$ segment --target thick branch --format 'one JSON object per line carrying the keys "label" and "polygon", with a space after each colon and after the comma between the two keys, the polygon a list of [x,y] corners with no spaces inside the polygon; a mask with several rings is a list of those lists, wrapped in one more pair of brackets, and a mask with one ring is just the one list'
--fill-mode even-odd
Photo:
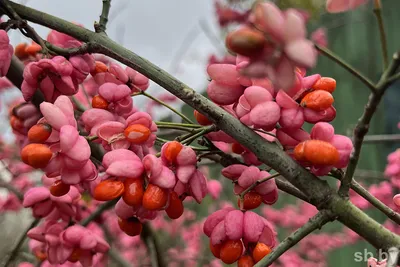
{"label": "thick branch", "polygon": [[300,166],[283,151],[273,144],[268,142],[263,138],[231,115],[183,83],[153,64],[114,42],[105,35],[100,35],[75,25],[64,20],[18,4],[10,2],[16,12],[25,19],[67,34],[84,42],[95,42],[101,46],[98,52],[109,56],[132,68],[146,76],[206,116],[216,124],[218,128],[224,131],[254,153],[264,163],[273,168],[308,196],[311,203],[321,209],[330,209],[338,215],[338,220],[356,232],[377,248],[387,249],[393,246],[400,246],[400,237],[386,229],[352,204],[338,196],[329,186],[327,182],[316,177],[307,170]]}
{"label": "thick branch", "polygon": [[308,235],[314,231],[321,228],[322,226],[330,221],[334,220],[334,217],[331,211],[327,210],[323,210],[313,217],[309,219],[309,221],[296,231],[284,240],[269,254],[258,262],[254,267],[270,266],[277,259],[284,253],[299,242]]}
{"label": "thick branch", "polygon": [[381,78],[376,87],[376,90],[370,94],[369,100],[366,106],[363,114],[359,120],[356,127],[354,131],[354,136],[353,141],[354,145],[354,149],[351,155],[350,160],[346,172],[339,189],[339,193],[341,196],[348,197],[348,193],[350,188],[352,179],[357,166],[364,138],[368,131],[370,122],[386,90],[394,81],[388,81],[388,79],[396,72],[399,67],[400,63],[399,55],[397,52],[393,57],[391,64],[387,70],[383,73]]}

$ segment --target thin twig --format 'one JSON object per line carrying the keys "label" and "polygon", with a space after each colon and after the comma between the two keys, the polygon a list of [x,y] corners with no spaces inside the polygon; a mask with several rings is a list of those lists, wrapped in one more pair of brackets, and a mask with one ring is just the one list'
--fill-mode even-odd
{"label": "thin twig", "polygon": [[28,231],[36,226],[40,221],[40,219],[35,219],[25,230],[22,234],[18,240],[18,241],[12,249],[10,253],[9,252],[9,256],[5,262],[5,264],[1,266],[8,267],[13,262],[17,255],[27,236]]}
{"label": "thin twig", "polygon": [[365,107],[364,113],[359,120],[354,131],[354,135],[353,139],[354,147],[352,154],[351,154],[349,163],[344,177],[341,182],[339,190],[339,195],[344,197],[348,197],[348,193],[350,188],[352,179],[357,166],[364,138],[368,131],[370,122],[386,90],[394,81],[388,81],[388,79],[396,72],[400,65],[399,53],[393,55],[393,59],[390,65],[386,71],[382,75],[380,80],[376,86],[376,90],[371,93],[368,102]]}
{"label": "thin twig", "polygon": [[289,236],[284,240],[269,254],[258,262],[254,267],[262,267],[271,265],[277,259],[284,253],[299,242],[308,235],[314,231],[321,228],[325,224],[334,219],[332,212],[328,210],[321,210],[318,214],[313,217],[309,219],[309,221],[296,231]]}
{"label": "thin twig", "polygon": [[160,249],[160,245],[157,239],[156,234],[148,223],[144,223],[143,225],[143,229],[141,235],[141,237],[145,243],[148,249],[149,254],[151,261],[151,266],[154,267],[166,267],[167,265]]}
{"label": "thin twig", "polygon": [[11,184],[7,182],[6,182],[2,179],[0,179],[0,187],[4,188],[6,189],[12,193],[21,201],[23,201],[24,196],[25,195],[21,192]]}
{"label": "thin twig", "polygon": [[349,64],[342,59],[337,55],[332,52],[332,51],[325,47],[320,46],[316,44],[315,45],[316,49],[329,58],[341,66],[352,74],[356,77],[362,82],[373,92],[376,90],[375,86],[372,81],[371,81],[366,77],[358,71],[355,69]]}
{"label": "thin twig", "polygon": [[195,123],[182,113],[178,111],[169,105],[155,97],[149,94],[144,91],[139,91],[141,92],[135,95],[143,95],[149,98],[163,106],[169,109],[179,116],[188,123],[190,124],[194,124]]}
{"label": "thin twig", "polygon": [[96,33],[105,33],[107,24],[108,22],[108,17],[111,5],[111,0],[103,0],[102,10],[102,14],[101,12],[99,23],[95,23],[95,25],[94,25]]}
{"label": "thin twig", "polygon": [[395,142],[400,141],[400,134],[384,134],[380,135],[366,135],[364,138],[364,143],[378,143]]}
{"label": "thin twig", "polygon": [[385,205],[385,204],[375,197],[370,193],[362,186],[357,182],[354,179],[351,184],[351,189],[353,190],[365,199],[376,208],[382,212],[389,218],[396,223],[400,225],[400,214],[396,212],[389,207]]}
{"label": "thin twig", "polygon": [[376,17],[378,23],[380,38],[381,47],[382,53],[383,66],[383,70],[384,72],[387,68],[389,64],[389,59],[387,45],[387,41],[384,24],[382,14],[382,7],[381,0],[374,0],[374,13]]}
{"label": "thin twig", "polygon": [[267,181],[277,177],[281,175],[279,173],[275,173],[270,176],[257,181],[251,185],[239,195],[242,200],[244,196],[253,189],[257,186]]}
{"label": "thin twig", "polygon": [[97,209],[81,222],[82,227],[83,226],[86,226],[91,222],[95,220],[102,215],[103,212],[113,207],[114,207],[118,200],[119,199],[115,199],[107,202],[99,206]]}
{"label": "thin twig", "polygon": [[[376,208],[382,212],[389,218],[393,221],[398,224],[400,224],[400,214],[399,214],[387,206],[385,204],[375,197],[370,193],[361,185],[353,179],[351,182],[351,189],[361,196]],[[332,170],[331,172],[333,177],[337,178],[339,180],[343,179],[343,173],[340,171],[336,170]]]}

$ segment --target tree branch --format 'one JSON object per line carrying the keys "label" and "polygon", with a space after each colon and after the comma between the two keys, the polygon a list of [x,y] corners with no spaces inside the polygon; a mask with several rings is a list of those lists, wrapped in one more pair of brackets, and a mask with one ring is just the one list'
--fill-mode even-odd
{"label": "tree branch", "polygon": [[331,211],[327,210],[321,210],[318,214],[313,217],[309,219],[309,221],[296,231],[289,236],[278,245],[272,252],[262,259],[256,264],[253,266],[256,267],[269,266],[276,260],[284,253],[299,242],[308,235],[314,231],[321,228],[322,226],[330,221],[334,220],[334,216]]}
{"label": "tree branch", "polygon": [[151,262],[152,267],[166,267],[167,265],[160,249],[160,245],[157,240],[156,235],[151,227],[148,223],[144,223],[143,226],[141,237],[145,243],[149,251]]}
{"label": "tree branch", "polygon": [[106,26],[108,22],[108,17],[111,5],[111,0],[103,0],[102,10],[102,14],[101,12],[99,23],[95,23],[95,29],[96,33],[105,33],[106,29]]}
{"label": "tree branch", "polygon": [[19,191],[19,190],[9,183],[4,181],[3,179],[0,179],[0,187],[7,189],[8,191],[12,193],[21,201],[23,201],[24,195],[23,193]]}
{"label": "tree branch", "polygon": [[351,189],[353,190],[365,199],[375,207],[382,212],[389,218],[396,223],[400,225],[400,214],[396,212],[382,202],[371,194],[363,187],[357,182],[354,179],[351,184]]}
{"label": "tree branch", "polygon": [[118,199],[116,199],[107,202],[101,205],[92,213],[80,223],[82,226],[86,226],[91,222],[95,220],[102,215],[103,212],[115,206],[115,205],[118,201]]}
{"label": "tree branch", "polygon": [[384,24],[382,16],[382,7],[381,0],[374,0],[374,10],[373,10],[377,20],[379,29],[381,46],[382,54],[383,66],[383,70],[384,72],[387,68],[389,64],[389,59],[387,47],[387,40],[385,32]]}
{"label": "tree branch", "polygon": [[95,33],[54,16],[14,3],[10,2],[15,11],[22,17],[28,20],[61,32],[67,34],[84,42],[96,42],[100,47],[97,53],[102,53],[115,59],[141,73],[155,82],[206,116],[217,125],[217,127],[228,134],[251,151],[263,162],[277,171],[296,187],[309,197],[309,201],[319,209],[329,209],[338,216],[338,220],[353,230],[377,248],[385,250],[394,246],[400,246],[400,237],[383,227],[347,200],[342,198],[330,188],[327,182],[318,178],[302,167],[274,144],[267,141],[224,110],[186,85],[150,62],[116,43],[104,35]]}
{"label": "tree branch", "polygon": [[396,142],[400,141],[400,134],[383,134],[381,135],[366,135],[364,138],[364,143],[370,143],[368,144],[375,143],[394,142]]}
{"label": "tree branch", "polygon": [[9,252],[9,257],[5,257],[5,263],[1,266],[8,266],[13,262],[17,255],[27,236],[28,231],[36,226],[40,221],[40,219],[35,219],[25,230],[22,234],[18,240],[18,241],[12,249],[10,253]]}
{"label": "tree branch", "polygon": [[382,74],[381,78],[376,87],[376,90],[370,94],[369,100],[365,107],[364,113],[359,120],[356,127],[354,131],[353,144],[354,142],[354,149],[351,155],[349,163],[344,177],[342,180],[339,190],[339,195],[346,197],[348,197],[348,193],[350,188],[352,179],[357,166],[364,138],[368,131],[370,122],[386,90],[394,81],[388,81],[388,79],[396,72],[400,65],[399,53],[395,53],[392,61],[388,69]]}
{"label": "tree branch", "polygon": [[358,71],[355,69],[349,64],[342,59],[327,48],[315,44],[315,48],[319,51],[324,55],[341,66],[352,74],[356,77],[368,87],[371,91],[372,92],[374,92],[376,88],[372,81],[370,80]]}

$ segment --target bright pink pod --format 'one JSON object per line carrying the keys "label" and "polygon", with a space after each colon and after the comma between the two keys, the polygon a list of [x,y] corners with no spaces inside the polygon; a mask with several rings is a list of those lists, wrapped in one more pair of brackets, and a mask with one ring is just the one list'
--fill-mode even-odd
{"label": "bright pink pod", "polygon": [[398,207],[400,207],[400,194],[396,194],[393,198],[393,203]]}
{"label": "bright pink pod", "polygon": [[211,234],[216,226],[222,221],[223,221],[226,216],[230,211],[235,210],[232,208],[226,208],[216,211],[208,216],[203,226],[203,231],[209,238],[211,235]]}
{"label": "bright pink pod", "polygon": [[50,195],[49,189],[48,189],[44,187],[33,187],[35,188],[30,188],[24,195],[23,203],[22,203],[25,208],[28,207],[30,207],[37,203],[41,202],[47,199],[49,199]]}
{"label": "bright pink pod", "polygon": [[194,165],[197,163],[197,159],[195,151],[191,148],[187,146],[183,146],[181,150],[178,154],[176,158],[176,161],[178,165]]}
{"label": "bright pink pod", "polygon": [[310,135],[305,131],[301,129],[287,129],[281,128],[276,131],[277,140],[278,139],[283,146],[295,146],[299,143],[306,140],[310,139]]}
{"label": "bright pink pod", "polygon": [[185,165],[183,166],[178,166],[176,169],[176,176],[181,182],[185,184],[189,182],[190,178],[192,177],[196,170],[196,165]]}
{"label": "bright pink pod", "polygon": [[222,185],[219,181],[215,180],[209,180],[208,182],[207,180],[207,185],[208,191],[210,195],[214,200],[218,199],[222,190]]}
{"label": "bright pink pod", "polygon": [[357,8],[361,5],[365,4],[369,1],[367,0],[351,0],[353,1],[347,0],[327,0],[326,5],[326,10],[330,13],[338,13],[352,10]]}
{"label": "bright pink pod", "polygon": [[244,91],[244,87],[240,85],[234,86],[229,86],[217,83],[218,82],[212,81],[208,85],[207,89],[207,93],[210,99],[217,104],[222,105],[229,105],[235,103],[243,93]]}
{"label": "bright pink pod", "polygon": [[162,160],[154,155],[150,154],[147,154],[142,160],[143,165],[147,176],[150,178],[151,178],[154,176],[159,176],[161,173],[163,169],[163,167]]}
{"label": "bright pink pod", "polygon": [[234,180],[238,179],[243,172],[248,168],[246,165],[238,164],[233,164],[221,170],[222,175],[229,179]]}
{"label": "bright pink pod", "polygon": [[253,166],[249,166],[248,168],[244,170],[238,180],[238,184],[243,188],[247,188],[257,181],[259,178],[260,171],[257,167]]}
{"label": "bright pink pod", "polygon": [[346,136],[340,135],[334,135],[330,142],[332,145],[336,147],[339,153],[339,162],[335,164],[336,169],[337,168],[343,168],[347,166],[349,162],[351,153],[352,153],[353,149],[353,144],[351,140],[351,139]]}
{"label": "bright pink pod", "polygon": [[264,204],[270,205],[274,204],[278,200],[278,196],[279,196],[277,188],[274,189],[274,190],[266,194],[262,195],[262,200]]}
{"label": "bright pink pod", "polygon": [[123,219],[127,219],[134,216],[135,214],[135,209],[131,206],[130,206],[123,201],[123,198],[120,198],[116,204],[115,207],[115,212],[117,216]]}
{"label": "bright pink pod", "polygon": [[312,74],[314,75],[307,76],[302,79],[302,84],[303,88],[307,88],[308,89],[312,88],[313,85],[319,80],[320,80],[321,76],[320,74]]}
{"label": "bright pink pod", "polygon": [[214,246],[222,243],[227,239],[225,227],[225,221],[223,220],[216,225],[211,234],[210,239],[213,246],[214,244]]}
{"label": "bright pink pod", "polygon": [[313,127],[310,133],[310,135],[311,139],[322,140],[328,142],[333,138],[334,134],[334,129],[332,125],[328,123],[324,122],[317,122]]}
{"label": "bright pink pod", "polygon": [[284,40],[284,32],[285,18],[282,12],[274,3],[270,2],[266,2],[259,4],[255,7],[254,12],[254,23],[263,31],[270,35],[274,39],[278,42]]}
{"label": "bright pink pod", "polygon": [[257,214],[251,211],[247,211],[244,213],[243,220],[243,239],[247,242],[257,242],[264,229],[264,223],[261,217]]}
{"label": "bright pink pod", "polygon": [[262,87],[258,86],[250,86],[245,89],[244,94],[245,97],[247,101],[251,108],[255,106],[264,102],[271,101],[273,100],[273,97],[268,90]]}
{"label": "bright pink pod", "polygon": [[10,41],[6,31],[2,30],[0,30],[0,59],[1,57],[0,66],[0,77],[2,77],[6,75],[8,71],[10,66],[13,53],[14,50],[12,44],[11,46]]}
{"label": "bright pink pod", "polygon": [[162,188],[169,189],[171,189],[175,186],[176,182],[176,178],[174,173],[168,167],[164,166],[162,168],[162,172],[158,175],[150,176],[152,177],[148,180],[153,184],[156,185]]}
{"label": "bright pink pod", "polygon": [[276,233],[272,228],[272,227],[268,221],[264,219],[263,218],[264,223],[264,227],[262,232],[259,238],[259,242],[261,242],[265,244],[271,248],[275,247],[276,243]]}
{"label": "bright pink pod", "polygon": [[126,85],[119,85],[112,83],[103,83],[99,88],[99,93],[103,98],[109,102],[117,102],[123,100],[123,99],[129,97],[130,99],[131,89]]}
{"label": "bright pink pod", "polygon": [[302,39],[306,38],[306,32],[305,21],[304,19],[299,12],[294,9],[289,9],[285,14],[285,19],[284,30],[283,34],[285,42],[290,42],[295,40]]}
{"label": "bright pink pod", "polygon": [[189,182],[190,189],[191,193],[191,195],[196,201],[196,202],[200,204],[202,200],[206,195],[208,193],[207,182],[206,178],[203,173],[198,170],[196,170]]}
{"label": "bright pink pod", "polygon": [[238,86],[240,85],[238,81],[239,77],[239,74],[237,70],[236,71],[236,66],[231,64],[210,64],[207,68],[207,72],[211,79],[215,81],[220,84],[230,86]]}
{"label": "bright pink pod", "polygon": [[304,122],[304,117],[302,108],[299,105],[298,107],[291,109],[281,109],[281,114],[280,118],[279,123],[282,127],[289,129],[297,129],[301,128],[305,121]]}
{"label": "bright pink pod", "polygon": [[226,216],[224,221],[225,225],[225,229],[227,238],[230,240],[238,240],[242,238],[243,234],[243,212],[239,210],[234,210],[229,212]]}
{"label": "bright pink pod", "polygon": [[305,39],[299,39],[289,43],[286,45],[284,50],[286,54],[293,62],[302,67],[309,68],[313,68],[316,64],[317,56],[317,52],[314,47],[314,43],[309,40]]}
{"label": "bright pink pod", "polygon": [[[277,185],[276,187],[275,179],[270,179],[258,185],[254,188],[256,192],[262,195],[268,194],[269,193],[275,190],[277,190]],[[272,175],[265,171],[261,171],[259,175],[259,180],[270,177]]]}
{"label": "bright pink pod", "polygon": [[296,108],[300,105],[290,97],[285,91],[281,90],[279,90],[276,96],[276,102],[281,108],[286,109],[291,109]]}
{"label": "bright pink pod", "polygon": [[76,143],[78,140],[79,134],[77,130],[73,127],[69,125],[65,125],[61,127],[60,132],[60,150],[64,153],[68,152]]}
{"label": "bright pink pod", "polygon": [[274,129],[276,125],[280,118],[280,109],[279,105],[275,102],[271,101],[269,101],[258,105],[251,110],[250,114],[250,118],[252,122],[253,122],[255,126],[263,128],[265,130],[269,131]]}

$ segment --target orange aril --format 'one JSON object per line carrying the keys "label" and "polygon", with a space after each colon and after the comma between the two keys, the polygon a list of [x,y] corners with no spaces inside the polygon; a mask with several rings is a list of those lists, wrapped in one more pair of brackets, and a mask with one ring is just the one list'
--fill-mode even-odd
{"label": "orange aril", "polygon": [[144,193],[143,200],[143,207],[148,210],[158,210],[163,208],[167,204],[168,198],[168,194],[167,190],[152,184],[149,184],[146,189]]}
{"label": "orange aril", "polygon": [[241,256],[243,252],[243,245],[241,240],[226,240],[222,245],[220,252],[220,258],[223,262],[227,264],[231,264],[237,261]]}
{"label": "orange aril", "polygon": [[327,142],[320,140],[307,140],[297,145],[294,150],[294,156],[296,160],[309,162],[314,165],[327,166],[336,164],[339,160],[339,153],[337,149],[331,144]]}
{"label": "orange aril", "polygon": [[304,107],[317,111],[321,111],[325,110],[331,106],[333,104],[334,100],[333,96],[329,92],[322,90],[317,90],[309,93],[303,98],[300,104]]}
{"label": "orange aril", "polygon": [[57,197],[63,196],[64,195],[68,193],[70,189],[70,185],[64,183],[60,180],[57,180],[51,185],[49,189],[51,194]]}
{"label": "orange aril", "polygon": [[209,125],[213,124],[212,123],[207,117],[200,113],[196,110],[194,110],[194,116],[196,120],[199,124],[204,126]]}
{"label": "orange aril", "polygon": [[118,180],[105,180],[101,182],[95,187],[93,196],[96,200],[101,201],[109,201],[117,198],[121,196],[124,192],[124,183]]}
{"label": "orange aril", "polygon": [[261,32],[245,27],[229,33],[226,38],[226,47],[231,51],[238,54],[249,57],[253,57],[259,55],[263,50],[266,43],[266,40],[264,36]]}
{"label": "orange aril", "polygon": [[265,244],[260,242],[259,242],[254,249],[252,254],[253,258],[256,263],[258,262],[264,257],[270,253],[271,253],[271,248]]}
{"label": "orange aril", "polygon": [[23,162],[29,165],[34,168],[45,168],[52,157],[53,154],[49,147],[43,144],[38,144],[32,143],[34,144],[29,144],[22,149],[21,154],[21,158]]}
{"label": "orange aril", "polygon": [[134,125],[129,125],[124,131],[125,136],[128,141],[134,144],[141,144],[147,141],[150,136],[151,132],[150,129],[145,126],[141,124],[132,124]]}
{"label": "orange aril", "polygon": [[335,91],[336,87],[336,80],[332,78],[328,77],[321,77],[312,87],[312,89],[317,90],[322,90],[332,93]]}
{"label": "orange aril", "polygon": [[[245,194],[243,198],[242,206],[241,208],[245,210],[249,210],[254,209],[260,206],[262,202],[262,198],[261,195],[255,192],[249,192]],[[241,199],[239,197],[238,201],[238,205],[239,207],[241,206],[240,203]]]}
{"label": "orange aril", "polygon": [[182,215],[184,211],[184,207],[182,201],[176,192],[172,191],[170,194],[169,205],[165,210],[169,218],[173,219],[177,219]]}
{"label": "orange aril", "polygon": [[130,178],[126,178],[124,182],[124,186],[125,190],[122,196],[123,199],[125,203],[131,206],[137,206],[142,204],[143,197],[144,193],[143,180],[139,178],[140,179]]}
{"label": "orange aril", "polygon": [[166,148],[164,150],[164,155],[167,160],[172,163],[176,163],[176,159],[181,150],[182,150],[183,146],[182,144],[176,141],[171,141],[166,144]]}
{"label": "orange aril", "polygon": [[140,235],[140,234],[142,230],[142,225],[140,221],[135,217],[133,217],[126,219],[118,218],[118,224],[121,230],[125,233],[130,236],[135,236]]}
{"label": "orange aril", "polygon": [[22,60],[27,58],[29,55],[26,51],[27,44],[25,43],[21,43],[16,46],[15,45],[14,54],[15,56]]}
{"label": "orange aril", "polygon": [[220,253],[222,245],[223,244],[213,245],[212,243],[210,238],[210,240],[209,244],[210,250],[212,253],[216,258],[220,258]]}
{"label": "orange aril", "polygon": [[35,125],[34,125],[29,129],[28,134],[28,138],[30,142],[39,143],[44,143],[50,136],[52,132],[52,128],[49,124],[45,123],[40,123]]}
{"label": "orange aril", "polygon": [[95,95],[92,99],[92,107],[94,108],[103,109],[107,109],[109,105],[108,101],[101,96],[99,95]]}
{"label": "orange aril", "polygon": [[253,258],[249,255],[244,255],[240,257],[238,261],[237,267],[253,267],[255,263],[254,262]]}

